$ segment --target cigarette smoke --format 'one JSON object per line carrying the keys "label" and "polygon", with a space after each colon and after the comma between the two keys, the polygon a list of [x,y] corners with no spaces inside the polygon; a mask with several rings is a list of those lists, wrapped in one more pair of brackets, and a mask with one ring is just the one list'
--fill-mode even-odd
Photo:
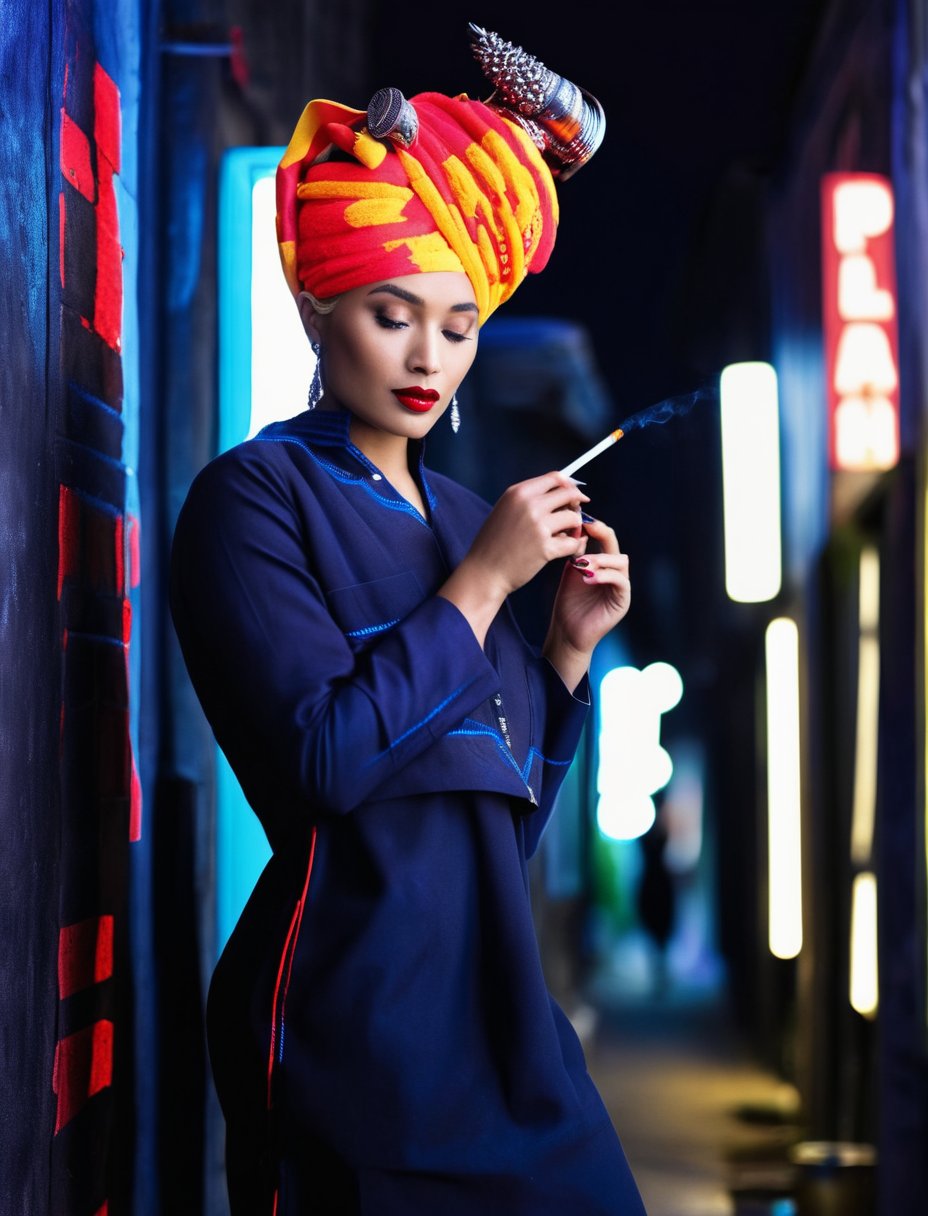
{"label": "cigarette smoke", "polygon": [[626,434],[630,431],[654,425],[664,425],[672,419],[686,415],[699,401],[716,398],[716,385],[701,386],[690,392],[665,399],[634,414],[619,424],[622,431]]}

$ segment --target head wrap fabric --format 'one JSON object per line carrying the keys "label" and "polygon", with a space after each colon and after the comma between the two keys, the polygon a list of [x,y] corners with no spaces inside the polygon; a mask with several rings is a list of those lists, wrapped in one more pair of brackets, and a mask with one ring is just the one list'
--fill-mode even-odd
{"label": "head wrap fabric", "polygon": [[[305,289],[321,299],[388,278],[429,271],[464,271],[473,286],[481,323],[514,292],[527,273],[542,270],[553,247],[559,211],[551,171],[523,129],[479,101],[427,92],[411,99],[419,121],[418,137],[408,151],[370,136],[363,125],[367,114],[326,100],[309,102],[277,171],[278,238],[285,275],[294,295]],[[322,156],[335,146],[352,159]]]}

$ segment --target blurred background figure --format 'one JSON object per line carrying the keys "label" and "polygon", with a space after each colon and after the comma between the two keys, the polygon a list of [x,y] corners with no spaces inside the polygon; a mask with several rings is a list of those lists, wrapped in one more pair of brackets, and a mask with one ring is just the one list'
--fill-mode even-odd
{"label": "blurred background figure", "polygon": [[666,995],[672,983],[668,955],[668,947],[676,924],[676,898],[674,878],[668,866],[666,857],[668,836],[660,809],[654,824],[639,840],[643,862],[641,875],[638,883],[636,904],[641,923],[652,942],[652,993],[659,1000]]}

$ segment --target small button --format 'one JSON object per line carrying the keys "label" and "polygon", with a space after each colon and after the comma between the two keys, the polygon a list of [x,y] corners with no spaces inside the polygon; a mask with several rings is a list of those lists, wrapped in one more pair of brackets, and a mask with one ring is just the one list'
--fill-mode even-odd
{"label": "small button", "polygon": [[372,479],[376,481],[378,481],[382,480],[382,475],[378,473],[373,473],[372,475]]}

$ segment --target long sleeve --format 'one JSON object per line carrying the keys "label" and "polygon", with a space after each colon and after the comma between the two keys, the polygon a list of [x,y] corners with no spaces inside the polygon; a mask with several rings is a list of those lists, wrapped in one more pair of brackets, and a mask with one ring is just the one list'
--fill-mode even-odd
{"label": "long sleeve", "polygon": [[557,795],[575,755],[580,736],[590,708],[589,685],[586,676],[573,694],[567,689],[555,668],[544,657],[539,657],[529,666],[528,675],[532,690],[532,704],[545,707],[543,719],[535,724],[535,733],[538,740],[533,768],[538,807],[526,820],[525,829],[526,855],[531,857],[537,848],[542,834],[553,812]]}
{"label": "long sleeve", "polygon": [[[177,524],[172,562],[171,599],[174,620],[192,679],[219,741],[258,814],[278,800],[308,804],[315,815],[350,812],[496,690],[499,678],[460,612],[446,600],[428,593],[401,620],[386,622],[382,633],[357,653],[333,618],[310,556],[342,542],[334,535],[322,535],[324,515],[315,518],[311,537],[278,469],[267,461],[231,457],[214,461],[196,480]],[[276,825],[264,823],[271,836]]]}

